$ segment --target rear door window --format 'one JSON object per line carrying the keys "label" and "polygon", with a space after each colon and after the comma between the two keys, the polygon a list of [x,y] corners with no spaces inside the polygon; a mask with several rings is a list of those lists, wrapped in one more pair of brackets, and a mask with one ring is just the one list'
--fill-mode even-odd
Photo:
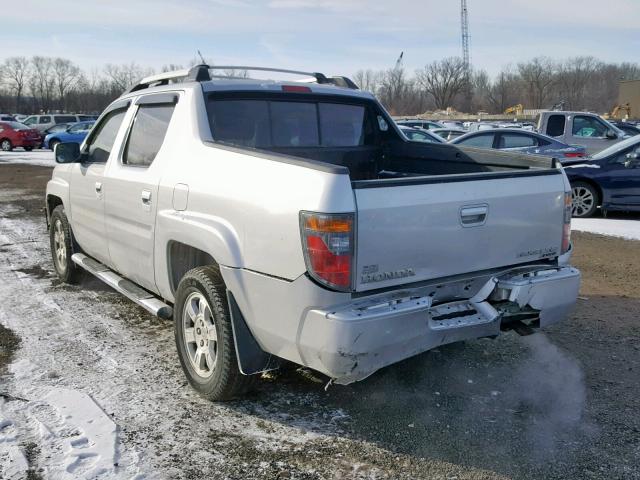
{"label": "rear door window", "polygon": [[494,140],[494,134],[488,133],[474,136],[463,140],[457,143],[461,145],[482,148],[492,148]]}
{"label": "rear door window", "polygon": [[78,121],[75,116],[71,115],[54,115],[54,120],[56,124],[63,123],[72,123]]}
{"label": "rear door window", "polygon": [[534,137],[526,135],[512,134],[501,134],[499,145],[499,148],[503,149],[516,148],[521,148],[532,147],[537,146],[537,139]]}
{"label": "rear door window", "polygon": [[564,115],[550,115],[548,119],[547,124],[546,134],[553,137],[556,137],[564,135],[565,127],[565,119]]}
{"label": "rear door window", "polygon": [[144,104],[139,106],[126,144],[122,162],[128,165],[147,167],[152,163],[160,149],[164,140],[175,106],[174,104]]}

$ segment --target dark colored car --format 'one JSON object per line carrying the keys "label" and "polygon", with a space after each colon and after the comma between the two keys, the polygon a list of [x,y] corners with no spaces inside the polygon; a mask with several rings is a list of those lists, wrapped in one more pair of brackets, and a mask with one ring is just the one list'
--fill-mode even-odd
{"label": "dark colored car", "polygon": [[0,122],[0,149],[5,152],[13,150],[16,147],[21,147],[28,151],[33,149],[39,147],[42,141],[42,137],[38,131],[18,122],[8,121],[4,122]]}
{"label": "dark colored car", "polygon": [[640,134],[640,128],[635,124],[629,122],[619,121],[609,121],[614,125],[628,135],[633,136]]}
{"label": "dark colored car", "polygon": [[562,161],[572,187],[573,201],[572,213],[576,217],[588,217],[594,214],[599,205],[603,211],[611,210],[628,211],[640,211],[640,136],[635,136],[622,141],[596,154],[592,158],[579,161]]}
{"label": "dark colored car", "polygon": [[481,148],[490,148],[504,150],[517,151],[526,153],[568,158],[585,156],[585,148],[581,146],[571,146],[544,135],[535,132],[531,132],[520,129],[493,129],[489,130],[483,130],[466,134],[452,140],[449,142],[453,144]]}

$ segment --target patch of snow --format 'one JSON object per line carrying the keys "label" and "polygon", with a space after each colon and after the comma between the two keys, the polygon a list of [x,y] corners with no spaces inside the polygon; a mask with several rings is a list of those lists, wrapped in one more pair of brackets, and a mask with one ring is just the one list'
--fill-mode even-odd
{"label": "patch of snow", "polygon": [[29,164],[33,165],[55,167],[56,164],[53,152],[49,150],[35,150],[30,152],[18,150],[16,150],[9,152],[0,152],[0,164],[6,163],[13,164]]}
{"label": "patch of snow", "polygon": [[573,230],[598,234],[617,237],[633,240],[640,240],[640,219],[636,220],[632,220],[605,218],[574,218],[571,225]]}

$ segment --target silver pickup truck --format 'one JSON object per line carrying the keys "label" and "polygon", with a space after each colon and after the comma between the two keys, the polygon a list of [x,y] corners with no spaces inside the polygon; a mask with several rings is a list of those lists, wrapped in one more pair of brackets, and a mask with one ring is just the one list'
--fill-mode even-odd
{"label": "silver pickup truck", "polygon": [[194,389],[211,399],[222,400],[239,396],[251,386],[256,375],[289,361],[319,371],[340,385],[360,380],[388,365],[446,343],[495,336],[506,330],[525,332],[563,320],[576,302],[581,273],[570,266],[571,188],[560,165],[552,158],[407,141],[373,95],[359,90],[347,77],[330,77],[315,73],[270,70],[279,75],[295,74],[296,82],[224,78],[212,67],[202,65],[143,79],[103,112],[83,144],[59,144],[55,151],[57,165],[46,189],[46,208],[55,270],[63,281],[73,282],[84,268],[155,315],[174,319],[176,344],[183,370]]}

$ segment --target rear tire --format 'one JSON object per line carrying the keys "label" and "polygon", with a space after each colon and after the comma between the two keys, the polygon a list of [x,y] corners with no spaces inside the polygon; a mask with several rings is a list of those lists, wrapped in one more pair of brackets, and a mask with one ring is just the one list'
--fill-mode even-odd
{"label": "rear tire", "polygon": [[10,140],[8,139],[3,139],[0,143],[0,149],[3,151],[7,152],[12,151],[13,147],[13,146]]}
{"label": "rear tire", "polygon": [[595,212],[600,201],[598,192],[595,187],[588,183],[584,182],[576,182],[572,184],[572,216],[578,218],[584,218],[592,216]]}
{"label": "rear tire", "polygon": [[181,366],[191,386],[200,394],[213,401],[225,401],[241,396],[249,390],[255,381],[255,376],[246,376],[239,371],[225,285],[216,267],[206,266],[193,269],[186,273],[178,286],[174,308],[175,339]]}
{"label": "rear tire", "polygon": [[52,212],[49,233],[51,251],[55,270],[61,281],[71,284],[77,282],[81,273],[71,258],[74,252],[74,243],[71,228],[62,205],[58,205]]}

